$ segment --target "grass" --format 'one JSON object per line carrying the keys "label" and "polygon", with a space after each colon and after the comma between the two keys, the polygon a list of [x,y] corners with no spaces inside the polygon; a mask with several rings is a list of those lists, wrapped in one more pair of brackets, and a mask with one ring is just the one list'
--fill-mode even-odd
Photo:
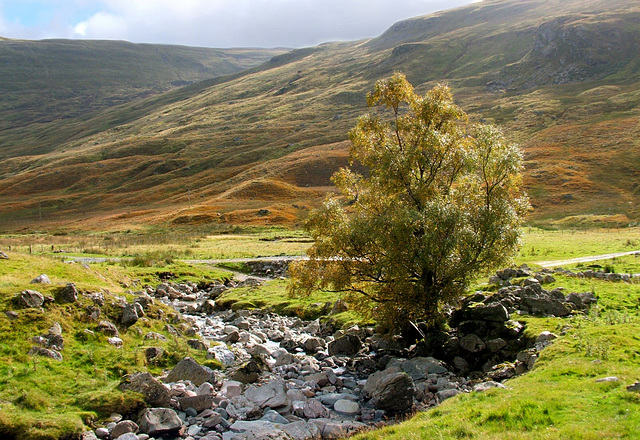
{"label": "grass", "polygon": [[562,260],[579,257],[640,250],[640,228],[636,227],[630,228],[606,228],[592,229],[548,230],[530,227],[524,229],[523,242],[517,260],[521,263],[535,264],[536,262],[545,261]]}
{"label": "grass", "polygon": [[[107,337],[99,333],[85,333],[86,329],[95,330],[96,324],[88,318],[85,308],[94,304],[87,298],[81,296],[78,302],[65,305],[50,304],[43,309],[17,309],[18,319],[12,320],[2,312],[0,316],[0,333],[6,343],[0,345],[0,437],[10,439],[51,439],[68,438],[114,412],[132,415],[144,405],[139,395],[119,392],[116,388],[124,374],[140,371],[149,371],[157,376],[186,356],[190,356],[203,363],[207,362],[204,352],[191,349],[186,342],[189,336],[172,336],[165,327],[170,324],[184,334],[188,326],[180,321],[173,310],[157,304],[150,307],[145,316],[129,329],[121,329],[120,336],[124,343],[123,348],[116,348],[107,343]],[[104,264],[87,266],[63,263],[57,258],[11,253],[11,258],[0,263],[0,310],[12,310],[11,299],[17,292],[26,289],[37,289],[46,295],[54,296],[57,289],[72,280],[81,291],[103,292],[107,301],[101,309],[100,319],[118,322],[120,301],[114,294],[132,299],[125,291],[124,285],[131,287],[140,286],[142,282],[159,283],[160,279],[144,272],[135,272],[141,269]],[[45,333],[54,322],[60,323],[63,330],[64,345],[62,362],[26,355],[33,344],[30,338]],[[161,361],[154,363],[145,362],[144,349],[152,345],[162,347],[166,352]],[[178,280],[201,280],[206,273],[191,269],[192,273],[186,272],[184,266],[169,267],[176,272]],[[28,281],[41,273],[47,273],[52,281],[51,285],[33,285]],[[148,341],[142,336],[151,330],[167,337],[166,341]],[[222,273],[208,272],[209,279]]]}
{"label": "grass", "polygon": [[[640,434],[640,395],[636,392],[627,392],[626,386],[640,380],[637,366],[640,358],[640,285],[580,280],[558,276],[558,282],[548,287],[563,286],[569,291],[594,291],[599,299],[598,306],[587,315],[565,319],[553,318],[518,317],[527,324],[527,333],[533,336],[547,329],[562,336],[542,351],[533,371],[505,382],[507,389],[460,395],[446,401],[436,408],[416,415],[406,422],[355,436],[355,440],[426,439],[485,439],[496,440],[519,439],[613,439],[638,438]],[[619,381],[598,383],[596,379],[616,376]]]}

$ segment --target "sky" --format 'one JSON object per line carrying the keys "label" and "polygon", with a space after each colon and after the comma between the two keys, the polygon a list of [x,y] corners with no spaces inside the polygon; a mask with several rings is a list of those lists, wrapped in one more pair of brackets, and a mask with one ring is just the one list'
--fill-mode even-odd
{"label": "sky", "polygon": [[355,40],[378,36],[394,23],[400,20],[469,4],[478,0],[0,0],[0,36],[8,38],[34,39],[57,38],[122,40],[139,43],[175,44],[210,47],[300,47],[311,46],[330,41]]}

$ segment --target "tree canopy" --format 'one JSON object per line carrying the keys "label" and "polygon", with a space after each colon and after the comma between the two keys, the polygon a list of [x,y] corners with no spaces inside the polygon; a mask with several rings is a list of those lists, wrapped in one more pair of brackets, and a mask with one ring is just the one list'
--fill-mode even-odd
{"label": "tree canopy", "polygon": [[310,214],[305,226],[314,240],[306,260],[297,262],[290,267],[290,294],[305,295],[318,288],[343,292],[347,301],[361,313],[375,319],[385,330],[398,330],[412,321],[439,322],[444,308],[462,295],[470,282],[480,274],[507,264],[518,247],[522,217],[529,207],[527,197],[520,191],[522,155],[518,147],[507,142],[499,129],[491,125],[470,124],[464,111],[454,103],[449,86],[439,84],[422,96],[417,95],[403,74],[396,74],[391,78],[378,82],[367,98],[369,106],[381,108],[377,113],[362,116],[350,134],[350,167],[339,170],[332,179],[341,194],[328,197],[320,208]]}

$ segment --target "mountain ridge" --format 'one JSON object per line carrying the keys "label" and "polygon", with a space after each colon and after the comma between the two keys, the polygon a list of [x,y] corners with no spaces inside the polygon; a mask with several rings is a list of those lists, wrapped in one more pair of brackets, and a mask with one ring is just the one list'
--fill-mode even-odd
{"label": "mountain ridge", "polygon": [[[402,70],[421,94],[440,80],[450,83],[458,103],[469,113],[471,120],[495,123],[524,148],[527,162],[525,185],[536,207],[532,219],[555,219],[580,214],[637,220],[640,194],[635,182],[640,174],[636,123],[640,125],[639,55],[631,49],[640,42],[640,7],[629,1],[533,1],[493,0],[401,22],[377,38],[352,42],[328,43],[279,55],[257,67],[109,109],[78,123],[55,126],[42,142],[50,141],[47,154],[17,156],[0,160],[0,181],[5,189],[0,188],[0,223],[9,228],[41,224],[59,227],[102,225],[101,218],[118,216],[118,212],[144,211],[137,222],[170,222],[179,216],[183,224],[190,209],[210,212],[216,218],[244,220],[233,211],[272,213],[244,218],[251,222],[297,222],[330,188],[328,178],[333,170],[347,164],[347,134],[358,116],[367,111],[365,95],[377,80]],[[389,46],[389,36],[400,31],[406,32],[402,38]],[[596,144],[596,150],[584,145],[583,139]],[[79,130],[69,141],[62,139],[74,130]],[[616,57],[607,56],[607,43]],[[271,190],[283,196],[275,201]]]}

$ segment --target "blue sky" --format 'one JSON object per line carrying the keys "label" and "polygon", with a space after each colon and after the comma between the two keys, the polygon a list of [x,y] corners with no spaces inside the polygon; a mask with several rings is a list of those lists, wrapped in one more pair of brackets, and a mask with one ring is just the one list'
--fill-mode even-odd
{"label": "blue sky", "polygon": [[216,47],[300,47],[338,40],[353,40],[377,36],[396,21],[441,10],[465,5],[478,0],[0,0],[0,37],[35,39],[58,38],[116,39],[142,43],[158,43]]}

